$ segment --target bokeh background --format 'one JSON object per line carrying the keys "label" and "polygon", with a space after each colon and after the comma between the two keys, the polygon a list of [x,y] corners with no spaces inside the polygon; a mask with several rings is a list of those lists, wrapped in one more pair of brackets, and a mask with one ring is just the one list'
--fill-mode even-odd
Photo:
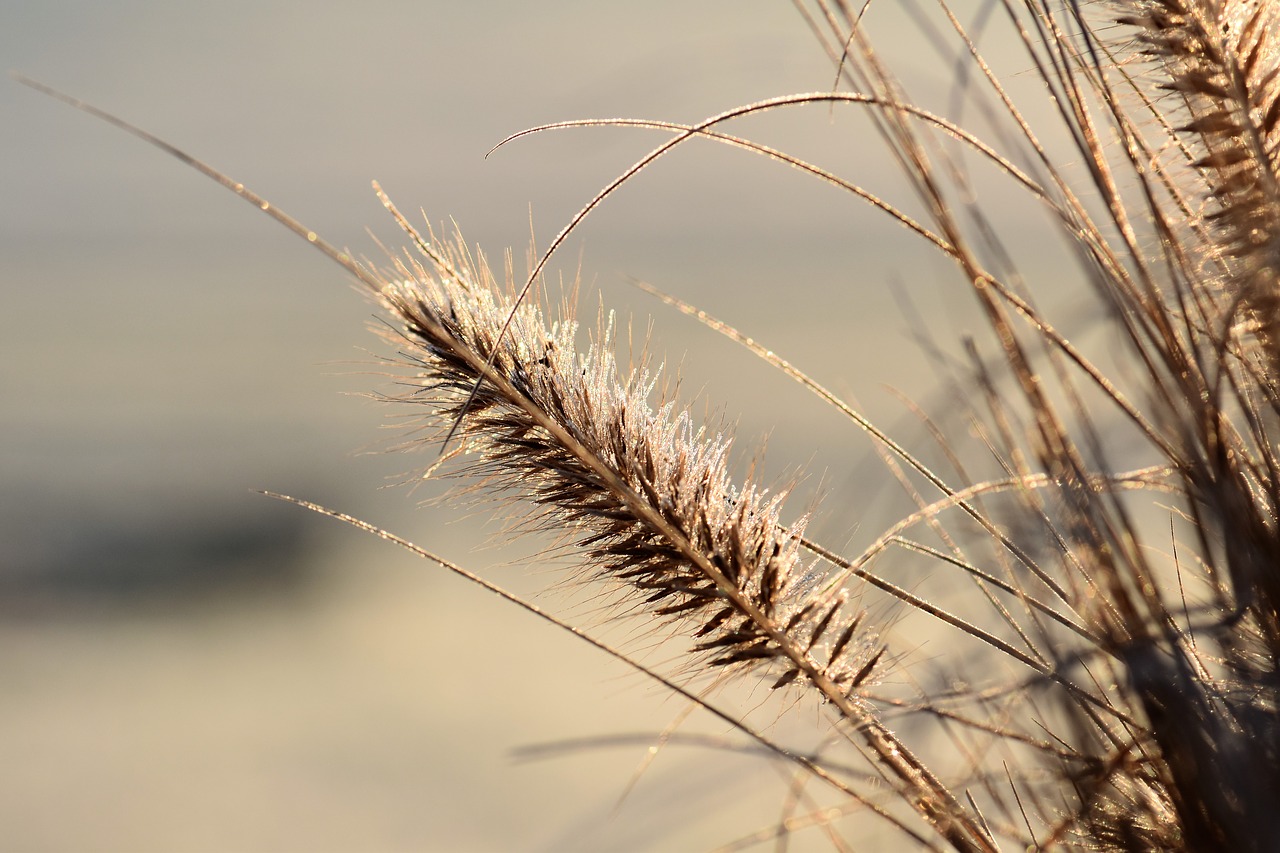
{"label": "bokeh background", "polygon": [[[366,329],[374,314],[339,269],[235,198],[140,142],[7,80],[0,94],[0,849],[30,851],[701,849],[769,824],[787,780],[760,758],[698,748],[667,749],[630,790],[651,739],[684,708],[612,661],[384,542],[255,493],[263,488],[316,500],[392,529],[528,595],[556,582],[535,560],[537,543],[494,550],[484,517],[420,503],[444,491],[430,482],[412,491],[395,483],[434,457],[384,453],[397,434],[391,410],[361,395],[387,386],[370,362],[385,349]],[[368,186],[376,177],[403,209],[457,225],[496,260],[511,246],[521,270],[531,231],[543,246],[596,190],[661,139],[643,130],[589,129],[542,135],[484,157],[507,134],[545,121],[625,115],[691,121],[767,96],[830,88],[834,71],[799,14],[782,0],[516,3],[0,2],[0,52],[6,65],[142,125],[245,182],[332,241],[376,257],[367,227],[392,246],[401,240]],[[740,326],[889,424],[910,422],[889,386],[927,402],[936,384],[917,338],[951,339],[969,323],[965,288],[920,242],[843,194],[763,159],[703,143],[687,146],[610,199],[560,253],[551,281],[581,276],[583,313],[618,309],[683,378],[682,392],[738,424],[748,460],[765,436],[769,475],[809,471],[802,488],[829,496],[818,527],[838,547],[871,530],[887,481],[858,432],[738,350],[629,286],[631,276],[653,282]],[[734,129],[903,195],[868,125],[849,110],[814,107],[746,121]],[[912,91],[945,91],[955,84],[946,61],[926,63],[910,4],[892,5],[867,22],[912,61],[897,67]],[[586,625],[599,621],[589,591],[538,598]],[[528,761],[521,748],[573,738],[633,736]],[[727,735],[723,725],[695,719],[692,730]]]}

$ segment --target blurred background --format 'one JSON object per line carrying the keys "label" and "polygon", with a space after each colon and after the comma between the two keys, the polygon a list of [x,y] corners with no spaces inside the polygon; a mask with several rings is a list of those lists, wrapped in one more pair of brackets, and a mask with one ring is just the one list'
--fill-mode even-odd
{"label": "blurred background", "polygon": [[[629,791],[650,742],[684,708],[590,648],[381,541],[254,492],[262,488],[315,500],[389,528],[527,595],[556,583],[536,562],[537,542],[493,549],[484,516],[421,503],[444,492],[431,482],[412,491],[396,483],[435,457],[384,452],[398,434],[392,410],[361,395],[387,387],[371,360],[386,349],[368,330],[374,313],[339,269],[231,195],[138,141],[10,81],[0,87],[0,437],[0,850],[615,850],[707,848],[770,823],[787,780],[761,759],[693,748],[667,750]],[[833,68],[792,4],[778,0],[514,3],[373,2],[344,6],[255,0],[211,3],[11,1],[0,4],[0,49],[6,65],[133,121],[231,174],[336,243],[376,258],[367,227],[391,246],[402,240],[368,186],[376,178],[406,212],[421,209],[445,233],[451,220],[497,261],[509,246],[520,270],[532,231],[542,247],[597,190],[662,139],[651,132],[605,128],[546,133],[484,157],[507,134],[550,120],[619,116],[694,121],[740,103],[833,85]],[[864,533],[887,481],[858,432],[739,350],[629,286],[643,278],[736,324],[891,426],[906,417],[890,386],[926,402],[936,383],[916,338],[954,339],[966,327],[969,296],[945,264],[899,228],[843,194],[764,159],[704,143],[687,146],[612,197],[561,251],[549,280],[582,278],[582,314],[618,309],[683,378],[682,392],[739,426],[746,460],[767,436],[766,477],[809,471],[802,488],[829,496],[817,528],[838,548]],[[904,193],[868,126],[851,111],[812,107],[745,121],[731,129],[820,162],[890,195]],[[905,6],[873,10],[869,26],[910,57],[926,44]],[[897,66],[910,90],[944,91],[953,83],[946,62]],[[585,625],[600,621],[587,591],[538,598]],[[633,736],[528,761],[520,749],[567,738]]]}

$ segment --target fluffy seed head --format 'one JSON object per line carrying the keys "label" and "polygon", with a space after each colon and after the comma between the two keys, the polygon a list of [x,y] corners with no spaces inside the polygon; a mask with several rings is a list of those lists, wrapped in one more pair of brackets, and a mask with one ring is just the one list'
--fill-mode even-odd
{"label": "fluffy seed head", "polygon": [[[804,518],[787,526],[781,519],[785,491],[772,493],[751,480],[736,484],[729,472],[731,438],[696,425],[689,413],[672,402],[653,405],[655,376],[644,369],[621,378],[612,350],[611,323],[584,352],[575,347],[576,324],[570,320],[549,324],[538,307],[525,300],[513,310],[485,263],[472,263],[461,248],[434,256],[432,267],[401,259],[381,292],[384,304],[397,322],[396,338],[414,369],[416,387],[401,399],[429,405],[438,426],[456,429],[457,451],[468,456],[467,473],[479,477],[485,491],[513,494],[530,515],[528,523],[562,534],[592,577],[623,585],[628,601],[665,620],[682,622],[694,639],[694,650],[710,665],[752,668],[771,663],[779,687],[807,671],[821,672],[848,696],[872,676],[872,645],[844,591],[819,591],[818,577],[800,556]],[[539,412],[573,439],[569,443],[539,422]],[[476,384],[486,362],[492,367],[491,378]],[[690,554],[703,556],[723,582]],[[793,646],[784,649],[777,638],[784,633]]]}

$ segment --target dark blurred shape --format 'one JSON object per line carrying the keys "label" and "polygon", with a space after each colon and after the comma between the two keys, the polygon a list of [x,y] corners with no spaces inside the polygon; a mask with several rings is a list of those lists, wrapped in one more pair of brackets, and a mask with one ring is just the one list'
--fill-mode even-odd
{"label": "dark blurred shape", "polygon": [[229,598],[298,596],[307,590],[313,577],[307,513],[254,495],[233,503],[137,499],[115,506],[63,507],[49,512],[49,500],[17,502],[11,494],[0,496],[0,501],[15,511],[4,511],[0,526],[0,619],[39,616],[64,607],[93,606],[124,609],[157,604],[194,607],[226,603]]}

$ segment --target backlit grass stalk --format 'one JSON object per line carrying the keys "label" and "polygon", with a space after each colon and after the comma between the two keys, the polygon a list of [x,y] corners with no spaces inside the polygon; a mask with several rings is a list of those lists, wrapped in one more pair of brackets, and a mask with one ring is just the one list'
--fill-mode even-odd
{"label": "backlit grass stalk", "polygon": [[775,689],[801,679],[834,705],[887,771],[899,779],[919,812],[959,849],[993,849],[980,826],[858,697],[883,652],[862,624],[862,614],[847,606],[847,589],[824,586],[822,576],[800,562],[803,521],[785,527],[780,516],[784,494],[770,496],[755,482],[733,483],[728,473],[729,439],[694,426],[688,414],[671,404],[651,407],[655,381],[644,369],[620,379],[607,329],[585,353],[575,350],[575,325],[567,320],[550,327],[532,301],[505,301],[487,265],[471,263],[463,250],[448,253],[419,235],[392,209],[432,268],[406,257],[383,283],[379,296],[397,322],[396,333],[423,389],[404,396],[404,401],[428,404],[444,435],[453,433],[470,459],[469,470],[488,488],[520,495],[519,512],[533,512],[536,524],[573,540],[583,569],[599,579],[621,584],[658,620],[679,620],[696,640],[692,651],[710,667],[769,668]]}
{"label": "backlit grass stalk", "polygon": [[[389,337],[409,371],[397,401],[425,412],[426,430],[409,444],[445,445],[461,473],[516,514],[516,529],[549,531],[585,577],[605,584],[615,605],[685,639],[689,674],[763,677],[765,685],[817,696],[836,718],[835,744],[851,744],[868,759],[867,786],[886,780],[894,808],[854,791],[854,775],[816,758],[795,759],[805,780],[814,774],[926,845],[987,852],[1005,841],[1026,848],[1267,850],[1280,838],[1280,284],[1280,32],[1274,3],[1207,0],[997,3],[1051,107],[1052,131],[1067,141],[1074,166],[1046,146],[948,3],[940,16],[975,71],[968,93],[1003,122],[1003,151],[947,118],[913,105],[865,29],[866,5],[817,0],[797,4],[830,54],[845,91],[788,96],[753,103],[691,125],[632,119],[564,122],[539,128],[618,124],[673,134],[589,201],[552,242],[524,282],[498,281],[483,260],[418,232],[382,197],[417,249],[382,271],[356,262],[245,188],[160,140],[84,104],[59,96],[165,149],[264,210],[355,275],[387,311]],[[731,476],[731,438],[700,425],[677,402],[660,397],[658,370],[615,362],[612,320],[582,349],[572,317],[547,318],[533,289],[553,252],[594,209],[652,163],[694,140],[710,140],[784,163],[887,215],[953,264],[975,296],[996,357],[968,344],[974,402],[968,426],[984,455],[976,459],[958,449],[962,436],[924,419],[940,446],[947,477],[798,369],[755,341],[672,297],[667,301],[727,335],[815,393],[866,433],[917,508],[852,558],[807,540],[804,521],[786,518],[787,492]],[[1074,258],[1078,300],[1094,299],[1129,371],[1113,378],[1034,305],[964,163],[967,156],[993,166],[1041,211]],[[722,129],[738,117],[808,105],[863,111],[902,170],[912,199],[896,204],[831,171]],[[933,687],[879,636],[852,599],[851,579],[867,583],[975,647],[983,682],[970,687],[963,660],[943,658]],[[889,556],[929,559],[961,581],[939,594],[882,577]],[[882,721],[888,708],[925,722],[932,736],[908,743]],[[917,697],[878,691],[882,680],[923,684]],[[1114,435],[1124,435],[1135,464],[1115,464]]]}

